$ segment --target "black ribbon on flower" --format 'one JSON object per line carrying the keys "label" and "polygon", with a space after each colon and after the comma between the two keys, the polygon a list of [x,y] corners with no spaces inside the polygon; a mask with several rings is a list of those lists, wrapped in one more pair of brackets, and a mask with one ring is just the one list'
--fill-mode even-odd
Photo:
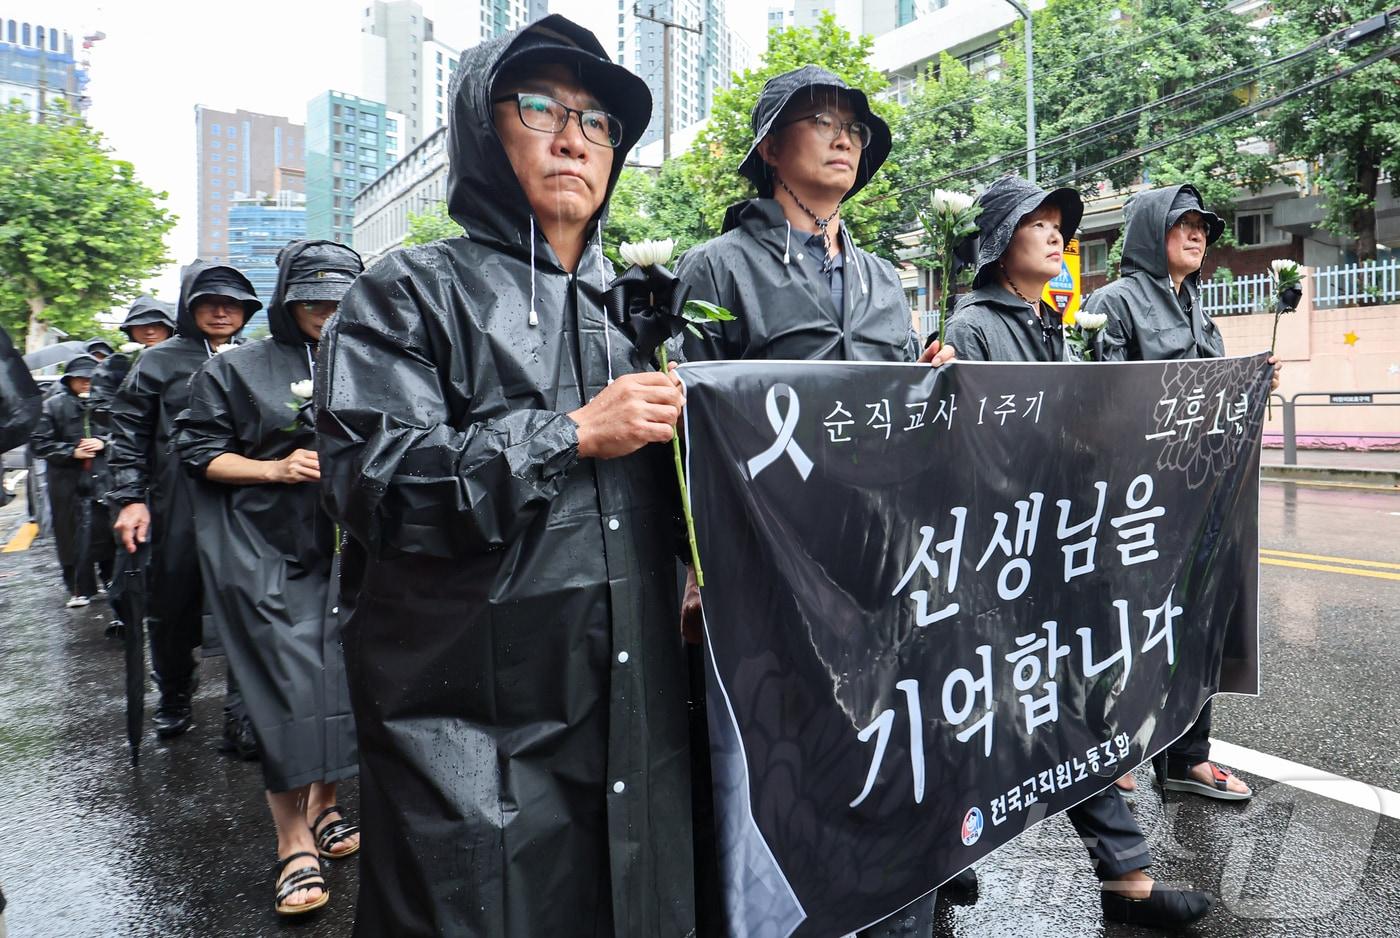
{"label": "black ribbon on flower", "polygon": [[688,325],[683,313],[691,289],[661,264],[644,267],[633,265],[609,285],[607,296],[609,314],[646,360],[652,360],[661,345],[684,329]]}

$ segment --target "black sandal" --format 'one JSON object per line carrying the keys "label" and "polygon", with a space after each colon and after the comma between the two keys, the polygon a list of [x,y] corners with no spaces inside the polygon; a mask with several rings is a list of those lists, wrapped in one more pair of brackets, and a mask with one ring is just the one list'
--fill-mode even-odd
{"label": "black sandal", "polygon": [[[276,888],[275,901],[275,911],[281,916],[292,916],[304,914],[323,907],[329,901],[330,895],[321,871],[320,858],[315,854],[308,852],[297,852],[279,860],[273,867]],[[321,892],[320,896],[306,903],[292,905],[286,904],[286,900],[297,891],[319,888]],[[282,877],[283,872],[290,863],[298,858],[310,858],[316,860],[316,866],[302,868]]]}
{"label": "black sandal", "polygon": [[[338,805],[333,805],[320,813],[310,826],[321,857],[328,859],[341,859],[352,855],[358,851],[360,846],[358,842],[348,849],[339,851],[334,850],[338,845],[359,833],[358,826],[345,819],[345,811]],[[337,813],[342,816],[338,819],[322,824],[328,816]]]}

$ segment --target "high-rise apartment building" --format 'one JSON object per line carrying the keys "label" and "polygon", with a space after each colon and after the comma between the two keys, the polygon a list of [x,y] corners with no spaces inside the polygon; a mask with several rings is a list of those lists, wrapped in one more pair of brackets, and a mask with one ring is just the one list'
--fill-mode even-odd
{"label": "high-rise apartment building", "polygon": [[229,211],[233,202],[256,193],[304,192],[305,142],[304,127],[284,117],[244,111],[225,112],[197,105],[195,109],[197,159],[198,231],[198,256],[210,261],[228,262]]}
{"label": "high-rise apartment building", "polygon": [[227,237],[227,253],[223,262],[237,268],[248,277],[264,307],[245,325],[245,330],[258,331],[259,325],[266,322],[266,307],[272,298],[277,276],[277,255],[288,242],[307,237],[305,197],[302,193],[283,191],[272,195],[262,192],[235,199],[228,206]]}
{"label": "high-rise apartment building", "polygon": [[807,28],[817,26],[823,15],[830,12],[838,24],[854,35],[883,35],[947,5],[951,0],[788,0],[784,4],[768,6],[768,29]]}
{"label": "high-rise apartment building", "polygon": [[[650,15],[702,31],[673,28],[671,56],[672,132],[695,123],[708,116],[715,92],[729,86],[732,74],[750,66],[753,54],[745,42],[727,25],[724,0],[662,0],[656,3],[648,2],[644,10]],[[639,142],[639,146],[661,138],[664,124],[664,44],[662,24],[636,16],[634,0],[617,0],[616,61],[642,77],[650,89],[654,100],[651,123]]]}
{"label": "high-rise apartment building", "polygon": [[388,110],[382,103],[332,90],[320,95],[308,103],[306,130],[306,229],[308,237],[328,239],[353,246],[353,207],[356,194],[398,161],[403,153],[400,145],[404,115]]}
{"label": "high-rise apartment building", "polygon": [[[365,66],[361,92],[369,99],[383,102],[390,109],[406,116],[403,151],[412,150],[433,131],[446,124],[451,80],[461,50],[444,42],[436,35],[433,21],[424,15],[422,6],[415,0],[369,0],[362,15],[362,59]],[[545,14],[548,0],[468,0],[465,15],[472,28],[471,34],[461,37],[471,45],[513,30]]]}
{"label": "high-rise apartment building", "polygon": [[0,17],[0,103],[18,99],[33,113],[50,109],[61,99],[73,113],[82,113],[89,103],[85,91],[88,81],[86,50],[100,35],[88,37],[76,46],[73,35],[53,23],[36,17],[36,21]]}

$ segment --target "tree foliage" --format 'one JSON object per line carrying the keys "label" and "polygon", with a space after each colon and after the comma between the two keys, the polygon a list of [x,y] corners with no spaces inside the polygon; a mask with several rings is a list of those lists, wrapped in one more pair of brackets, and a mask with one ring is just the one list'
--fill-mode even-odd
{"label": "tree foliage", "polygon": [[60,105],[53,108],[42,123],[32,121],[30,112],[17,102],[0,109],[0,323],[27,346],[38,346],[47,327],[55,327],[77,338],[98,333],[97,314],[135,298],[145,281],[168,262],[163,239],[176,220],[161,204],[167,196],[149,189],[136,178],[132,164],[113,158],[101,135]]}
{"label": "tree foliage", "polygon": [[449,215],[446,203],[440,202],[429,207],[426,211],[419,213],[410,213],[408,220],[408,230],[402,243],[406,246],[421,245],[448,238],[459,237],[464,231]]}

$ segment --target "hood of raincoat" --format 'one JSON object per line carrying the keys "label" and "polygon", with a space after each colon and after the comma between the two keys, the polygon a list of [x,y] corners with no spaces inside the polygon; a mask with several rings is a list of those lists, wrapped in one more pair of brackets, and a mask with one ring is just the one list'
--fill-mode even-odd
{"label": "hood of raincoat", "polygon": [[855,183],[845,195],[843,201],[858,193],[873,177],[888,156],[892,146],[892,134],[886,122],[872,111],[865,93],[850,86],[837,75],[813,65],[808,65],[771,78],[766,83],[753,109],[750,121],[754,136],[752,144],[738,171],[754,184],[761,198],[770,198],[773,193],[773,172],[759,152],[759,144],[774,128],[774,124],[795,95],[804,90],[831,88],[842,92],[850,99],[858,119],[870,125],[872,133],[871,143],[862,149]]}
{"label": "hood of raincoat", "polygon": [[98,338],[93,338],[86,341],[84,345],[84,351],[89,354],[99,352],[107,356],[112,355],[115,351],[111,344],[104,339]]}
{"label": "hood of raincoat", "polygon": [[360,254],[345,245],[325,240],[304,240],[290,243],[278,252],[278,276],[268,308],[269,330],[275,341],[291,344],[302,344],[312,341],[299,328],[287,304],[292,302],[325,301],[339,302],[364,267]]}
{"label": "hood of raincoat", "polygon": [[67,386],[70,378],[82,377],[91,379],[98,368],[98,363],[96,359],[89,355],[84,354],[73,357],[66,363],[64,372],[60,380]]}
{"label": "hood of raincoat", "polygon": [[1022,178],[1008,176],[997,180],[976,198],[983,211],[977,218],[978,233],[967,239],[959,246],[958,253],[963,262],[976,268],[974,287],[980,287],[996,281],[996,269],[1022,220],[1048,202],[1052,202],[1060,206],[1065,242],[1073,238],[1083,216],[1083,202],[1078,192],[1070,187],[1047,191]]}
{"label": "hood of raincoat", "polygon": [[601,222],[627,155],[646,129],[651,113],[651,94],[644,80],[612,62],[592,32],[559,15],[550,15],[517,31],[465,50],[453,81],[448,136],[449,170],[449,214],[466,232],[469,239],[499,246],[529,249],[529,232],[534,216],[495,127],[491,101],[496,80],[505,67],[533,61],[564,64],[576,69],[581,83],[623,124],[622,139],[613,152],[613,163],[605,197],[593,224]]}
{"label": "hood of raincoat", "polygon": [[148,295],[141,295],[133,302],[120,328],[128,337],[132,338],[131,328],[140,325],[158,324],[167,325],[174,333],[176,326],[175,319],[170,304],[158,300]]}
{"label": "hood of raincoat", "polygon": [[212,295],[227,296],[240,301],[245,311],[244,325],[263,305],[257,298],[255,290],[248,278],[233,266],[213,264],[197,259],[182,269],[180,294],[177,306],[176,329],[179,334],[188,337],[205,337],[196,324],[192,308],[195,300],[203,296]]}
{"label": "hood of raincoat", "polygon": [[[1125,206],[1125,226],[1121,270],[1124,277],[1136,271],[1143,271],[1154,277],[1163,278],[1169,275],[1166,245],[1166,233],[1186,212],[1195,211],[1204,216],[1208,226],[1207,245],[1213,244],[1223,232],[1225,222],[1219,216],[1206,210],[1198,190],[1190,183],[1143,191],[1133,196]],[[1199,279],[1199,270],[1188,279]]]}

